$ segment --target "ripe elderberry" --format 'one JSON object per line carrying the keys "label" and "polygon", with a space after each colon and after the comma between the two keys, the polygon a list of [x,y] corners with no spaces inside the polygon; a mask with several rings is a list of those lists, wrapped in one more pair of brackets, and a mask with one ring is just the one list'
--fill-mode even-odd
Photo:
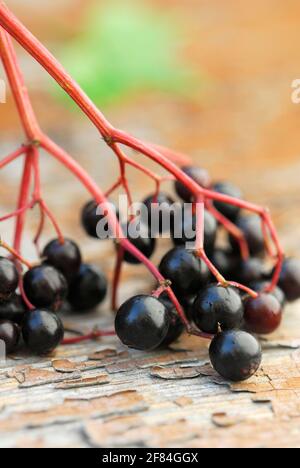
{"label": "ripe elderberry", "polygon": [[279,284],[280,287],[283,291],[285,295],[287,300],[291,302],[296,300],[300,298],[300,260],[293,258],[289,258],[284,261],[283,266],[280,277]]}
{"label": "ripe elderberry", "polygon": [[4,320],[0,320],[0,340],[1,340],[5,343],[6,349],[6,353],[10,353],[14,351],[17,347],[19,341],[20,335],[20,329],[18,325],[12,322]]}
{"label": "ripe elderberry", "polygon": [[167,347],[178,339],[182,334],[184,330],[184,326],[180,318],[174,305],[167,294],[165,293],[159,297],[160,302],[162,302],[166,308],[169,315],[170,323],[168,331],[166,336],[161,344],[162,347]]}
{"label": "ripe elderberry", "polygon": [[24,291],[29,301],[37,308],[46,308],[54,311],[58,311],[67,295],[68,289],[66,280],[62,273],[50,265],[44,264],[28,270],[24,276]]}
{"label": "ripe elderberry", "polygon": [[222,274],[224,278],[233,279],[237,271],[240,264],[240,257],[234,254],[231,250],[227,250],[219,248],[216,248],[212,254],[211,257],[212,262],[220,273]]}
{"label": "ripe elderberry", "polygon": [[130,298],[121,306],[116,315],[115,324],[116,333],[122,342],[129,347],[140,350],[152,350],[160,346],[167,335],[170,324],[169,314],[165,305],[156,298],[151,296],[141,295]]}
{"label": "ripe elderberry", "polygon": [[[197,215],[193,214],[191,210],[183,210],[181,219],[179,225],[174,226],[174,230],[172,233],[173,241],[175,245],[184,245],[189,242],[195,242],[196,238],[197,220]],[[217,235],[217,223],[214,217],[207,211],[205,211],[204,218],[204,248],[207,253],[212,253],[214,249],[215,244]]]}
{"label": "ripe elderberry", "polygon": [[242,261],[238,264],[236,270],[232,274],[232,278],[237,281],[247,286],[254,282],[257,282],[262,280],[264,276],[264,265],[262,261],[258,258],[249,258],[248,260]]}
{"label": "ripe elderberry", "polygon": [[46,263],[51,265],[63,273],[68,282],[78,273],[81,263],[81,253],[79,248],[76,243],[66,238],[62,244],[59,239],[55,239],[48,244],[45,248],[42,255],[45,259]]}
{"label": "ripe elderberry", "polygon": [[[237,219],[236,224],[239,229],[243,232],[246,240],[248,244],[251,255],[256,256],[261,255],[265,253],[265,241],[262,229],[262,225],[260,217],[256,215],[252,215],[250,216],[241,216]],[[239,246],[235,238],[230,235],[230,242],[232,246],[235,251],[239,251]]]}
{"label": "ripe elderberry", "polygon": [[[273,290],[270,293],[272,296],[273,294],[280,304],[282,308],[285,306],[286,302],[286,298],[284,293],[282,289],[278,286]],[[258,281],[260,282],[251,283],[250,285],[251,289],[252,289],[257,292],[264,292],[266,288],[270,285],[270,282],[266,281]]]}
{"label": "ripe elderberry", "polygon": [[68,299],[74,310],[80,312],[89,311],[102,303],[106,296],[108,286],[106,277],[98,267],[94,265],[82,264],[78,273],[70,285]]}
{"label": "ripe elderberry", "polygon": [[18,272],[16,268],[14,263],[8,259],[4,257],[0,257],[0,300],[5,300],[9,298],[9,296],[15,292],[18,286],[19,278]]}
{"label": "ripe elderberry", "polygon": [[[134,219],[128,225],[124,227],[124,231],[127,232],[127,237],[130,242],[141,252],[148,258],[152,256],[155,250],[156,244],[156,239],[151,237],[148,226],[141,222],[140,220]],[[129,252],[125,251],[124,254],[124,261],[130,264],[136,264],[136,265],[141,263],[138,259]]]}
{"label": "ripe elderberry", "polygon": [[62,322],[58,315],[46,310],[40,310],[36,309],[28,312],[25,316],[22,331],[24,341],[30,350],[36,354],[41,355],[45,355],[51,353],[60,343],[63,339],[64,335],[64,330]]}
{"label": "ripe elderberry", "polygon": [[[215,208],[227,218],[234,223],[236,221],[240,213],[240,208],[236,206],[232,205],[219,201],[215,201],[214,204]],[[242,199],[242,194],[240,189],[231,184],[227,182],[221,182],[213,185],[213,190],[221,194],[224,194],[237,199]]]}
{"label": "ripe elderberry", "polygon": [[174,216],[174,207],[175,201],[165,193],[161,192],[157,196],[153,195],[148,196],[143,202],[147,209],[147,219],[144,220],[145,224],[148,224],[149,228],[154,235],[161,234],[168,231],[172,228],[173,224]]}
{"label": "ripe elderberry", "polygon": [[258,334],[269,334],[275,331],[280,326],[282,319],[282,307],[281,305],[274,295],[263,293],[257,298],[247,298],[245,305],[245,312],[244,316],[246,328],[251,332]]}
{"label": "ripe elderberry", "polygon": [[244,308],[240,294],[232,287],[225,288],[216,284],[211,284],[205,288],[197,295],[192,308],[192,314],[193,320],[199,329],[205,333],[214,334],[218,332],[220,324],[221,330],[228,330],[241,327],[243,322]]}
{"label": "ripe elderberry", "polygon": [[[98,204],[93,200],[89,201],[83,208],[81,214],[81,223],[86,232],[90,237],[99,239],[103,238],[98,236],[97,229],[98,224],[106,215],[105,209],[102,214],[97,214],[98,208]],[[109,237],[109,227],[107,222],[106,226],[103,226],[103,231],[106,233],[105,238]],[[113,208],[117,216],[119,219],[119,213],[116,207],[111,203],[112,210]]]}
{"label": "ripe elderberry", "polygon": [[10,321],[14,323],[21,324],[24,318],[24,316],[27,310],[21,296],[14,293],[9,299],[8,301],[0,303],[0,320],[6,320]]}
{"label": "ripe elderberry", "polygon": [[[209,174],[206,170],[198,167],[190,166],[182,167],[182,171],[192,179],[199,185],[204,188],[209,188],[211,181]],[[183,201],[188,202],[193,202],[193,196],[189,189],[179,181],[175,181],[175,190],[177,194]]]}
{"label": "ripe elderberry", "polygon": [[183,247],[177,247],[168,252],[161,261],[159,268],[162,275],[172,283],[172,288],[182,299],[186,296],[195,294],[204,286],[208,283],[210,275],[208,268],[204,262],[194,254],[195,252],[187,250]]}
{"label": "ripe elderberry", "polygon": [[235,382],[246,380],[256,373],[261,363],[262,357],[261,346],[254,336],[246,332],[238,330],[233,330],[220,333],[214,337],[211,343],[209,351],[211,362],[215,370],[225,379]]}

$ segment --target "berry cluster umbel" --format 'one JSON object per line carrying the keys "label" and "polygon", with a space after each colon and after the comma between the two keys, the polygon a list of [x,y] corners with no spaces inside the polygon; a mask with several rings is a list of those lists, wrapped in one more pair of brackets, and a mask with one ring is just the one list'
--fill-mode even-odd
{"label": "berry cluster umbel", "polygon": [[[51,54],[0,1],[0,35],[1,57],[26,136],[26,143],[0,162],[0,169],[20,157],[25,159],[17,209],[2,219],[16,218],[16,225],[13,251],[17,267],[22,260],[21,246],[26,215],[27,211],[37,206],[40,212],[40,225],[34,240],[39,250],[39,241],[46,216],[52,222],[57,239],[49,244],[43,253],[48,263],[32,267],[27,264],[29,270],[19,284],[21,295],[28,311],[23,327],[23,335],[30,348],[39,352],[49,352],[62,338],[60,320],[50,309],[57,311],[67,293],[73,306],[83,308],[91,297],[87,292],[95,277],[100,278],[93,268],[82,264],[77,246],[64,237],[54,216],[44,200],[40,179],[40,147],[56,159],[84,185],[93,199],[83,210],[82,221],[89,235],[94,236],[94,206],[100,204],[107,208],[109,228],[117,242],[117,262],[113,284],[113,305],[117,308],[117,292],[123,261],[144,265],[158,282],[159,288],[152,294],[130,299],[117,313],[116,329],[123,342],[139,349],[153,349],[179,336],[178,316],[189,332],[204,337],[211,337],[211,331],[219,332],[212,342],[211,351],[212,362],[222,375],[231,378],[247,378],[255,371],[259,362],[259,345],[253,345],[255,339],[237,329],[251,326],[258,308],[268,310],[270,316],[280,316],[275,290],[282,270],[283,254],[274,225],[267,210],[242,200],[239,190],[228,184],[220,183],[213,185],[207,172],[192,165],[187,157],[158,146],[146,143],[113,127]],[[76,103],[96,127],[119,161],[120,174],[116,182],[104,193],[76,161],[46,135],[40,129],[25,86],[10,36],[16,39],[23,48],[32,55]],[[158,269],[150,260],[156,246],[156,240],[148,238],[135,239],[125,238],[116,212],[112,209],[108,199],[116,189],[123,189],[131,206],[132,194],[126,175],[128,165],[147,175],[156,189],[145,202],[150,206],[162,199],[161,185],[166,180],[174,180],[176,193],[184,201],[192,201],[199,216],[195,217],[192,209],[188,222],[192,227],[196,222],[195,250],[191,252],[177,242],[175,248],[166,254]],[[299,278],[295,276],[295,268],[286,263],[280,282],[289,299],[299,295]],[[168,172],[166,177],[159,176],[124,153],[129,148],[146,156]],[[261,272],[263,262],[255,257],[266,252],[275,260],[274,269],[270,275]],[[39,350],[40,336],[45,344],[45,317],[51,318],[54,333],[47,346]],[[219,248],[216,241],[220,227],[225,228],[229,236],[229,248],[225,251]],[[88,335],[64,341],[69,343],[98,336],[103,332],[93,332]],[[233,362],[237,362],[235,375],[226,375],[224,369]],[[212,303],[211,318],[207,321],[206,300]],[[256,284],[257,291],[263,289],[263,294],[257,295],[251,282]],[[275,327],[276,320],[270,320],[268,329]],[[244,217],[244,211],[251,211],[252,217]],[[295,284],[288,291],[291,276]],[[39,281],[43,281],[43,295],[40,291]],[[6,311],[12,306],[10,301],[6,301]],[[221,365],[214,364],[216,354]],[[261,280],[267,280],[266,286],[261,286]],[[88,309],[94,305],[92,300],[88,304]]]}

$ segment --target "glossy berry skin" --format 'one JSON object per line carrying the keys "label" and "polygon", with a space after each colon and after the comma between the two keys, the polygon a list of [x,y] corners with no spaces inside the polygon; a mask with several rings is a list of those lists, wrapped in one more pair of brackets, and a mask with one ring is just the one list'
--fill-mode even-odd
{"label": "glossy berry skin", "polygon": [[18,272],[13,262],[8,259],[4,257],[0,257],[0,300],[5,300],[9,298],[9,296],[15,292],[18,286],[19,278]]}
{"label": "glossy berry skin", "polygon": [[[240,208],[220,201],[215,201],[214,204],[215,208],[228,219],[233,222],[236,221],[240,213]],[[221,194],[224,194],[237,199],[242,199],[242,194],[240,189],[231,184],[227,182],[220,182],[213,185],[213,190]]]}
{"label": "glossy berry skin", "polygon": [[[237,219],[236,224],[239,229],[243,232],[248,244],[250,252],[252,256],[259,256],[265,254],[265,243],[263,234],[262,230],[262,226],[260,217],[256,215],[252,215],[250,216],[241,216]],[[234,238],[230,236],[230,241],[233,248],[237,253],[239,249],[238,244]]]}
{"label": "glossy berry skin", "polygon": [[20,334],[20,329],[18,325],[14,323],[9,321],[1,320],[0,323],[0,340],[4,341],[6,348],[6,353],[12,353],[16,349],[19,342]]}
{"label": "glossy berry skin", "polygon": [[289,258],[284,261],[282,270],[280,275],[279,284],[280,287],[283,291],[285,295],[287,300],[290,302],[294,301],[300,298],[300,260],[293,258]]}
{"label": "glossy berry skin", "polygon": [[277,299],[271,294],[262,293],[258,298],[247,298],[245,305],[245,314],[244,314],[246,329],[256,334],[260,334],[264,335],[272,333],[280,326],[282,319],[282,307]]}
{"label": "glossy berry skin", "polygon": [[[231,252],[231,250],[227,250],[219,248],[216,248],[212,254],[211,259],[212,262],[220,273],[222,274],[224,278],[229,279],[234,279],[234,276],[238,270],[238,267],[240,263],[240,258],[236,255]],[[213,282],[215,279],[213,276]]]}
{"label": "glossy berry skin", "polygon": [[201,331],[210,334],[214,334],[218,333],[219,328],[219,324],[222,330],[228,330],[241,327],[243,322],[244,308],[240,294],[235,289],[230,287],[226,288],[214,284],[212,284],[201,290],[197,296],[193,305],[192,311],[193,321]]}
{"label": "glossy berry skin", "polygon": [[160,263],[159,269],[162,275],[172,283],[172,288],[179,297],[194,295],[204,286],[208,283],[210,275],[209,271],[205,263],[200,259],[196,257],[194,252],[187,250],[183,247],[177,247],[167,253]]}
{"label": "glossy berry skin", "polygon": [[[174,212],[172,208],[176,202],[166,194],[161,191],[157,196],[153,195],[148,196],[143,202],[143,203],[147,209],[147,216],[145,220],[145,224],[147,224],[153,235],[162,234],[169,231],[172,227],[174,218]],[[170,226],[171,227],[167,226],[169,221]]]}
{"label": "glossy berry skin", "polygon": [[23,278],[24,290],[26,295],[31,304],[38,308],[45,308],[57,311],[61,306],[67,295],[68,287],[66,280],[60,271],[49,265],[40,265],[27,271]]}
{"label": "glossy berry skin", "polygon": [[[277,286],[270,294],[274,296],[278,301],[283,309],[286,303],[286,298],[284,293],[281,288]],[[258,281],[260,282],[251,283],[250,286],[253,290],[260,293],[260,292],[264,292],[266,288],[270,285],[270,282],[266,281]]]}
{"label": "glossy berry skin", "polygon": [[163,304],[166,308],[169,316],[170,322],[169,328],[166,336],[161,344],[161,347],[166,347],[170,345],[178,339],[182,334],[184,330],[184,326],[179,316],[173,303],[169,298],[167,294],[162,294],[159,299]]}
{"label": "glossy berry skin", "polygon": [[14,293],[7,302],[0,302],[0,320],[7,320],[17,324],[21,324],[24,318],[24,316],[27,310],[21,296]]}
{"label": "glossy berry skin", "polygon": [[246,332],[238,330],[224,331],[215,336],[211,343],[209,351],[211,363],[214,368],[224,379],[235,382],[243,381],[248,379],[256,373],[261,363],[262,357],[261,346],[254,336]]}
{"label": "glossy berry skin", "polygon": [[[138,232],[136,230],[137,223],[134,219],[133,221],[123,228],[125,233],[127,229],[127,237],[130,242],[141,252],[148,258],[152,256],[155,250],[156,244],[156,239],[151,237],[148,227],[144,223],[139,223]],[[137,265],[141,263],[140,261],[129,252],[125,251],[124,254],[124,261],[130,264]]]}
{"label": "glossy berry skin", "polygon": [[22,331],[24,342],[32,352],[38,355],[45,355],[50,353],[62,342],[64,335],[64,330],[62,322],[58,315],[46,310],[40,310],[36,309],[29,312],[26,315],[23,325]]}
{"label": "glossy berry skin", "polygon": [[70,285],[68,299],[74,310],[80,312],[90,311],[103,302],[106,296],[108,286],[106,277],[98,267],[94,265],[82,264],[78,273]]}
{"label": "glossy berry skin", "polygon": [[[190,211],[183,210],[181,222],[177,227],[175,226],[172,233],[173,241],[175,245],[185,245],[189,242],[192,243],[196,241],[197,216]],[[215,244],[217,235],[217,223],[215,219],[209,212],[205,211],[204,218],[204,248],[207,253],[212,253],[214,249]]]}
{"label": "glossy berry skin", "polygon": [[57,239],[50,242],[45,248],[42,255],[45,259],[45,263],[50,264],[62,273],[65,277],[68,282],[72,280],[74,276],[78,273],[81,263],[81,253],[76,243],[66,238],[63,244]]}
{"label": "glossy berry skin", "polygon": [[[91,238],[101,239],[101,237],[99,238],[97,232],[97,226],[100,221],[104,218],[105,214],[101,215],[102,214],[97,214],[98,207],[99,205],[93,200],[89,201],[83,208],[81,214],[81,223],[85,231]],[[117,208],[111,203],[112,208],[115,210],[117,217],[120,217]],[[105,229],[106,232],[109,232],[108,225]]]}
{"label": "glossy berry skin", "polygon": [[233,279],[247,286],[254,282],[257,282],[262,280],[264,276],[264,265],[262,261],[258,258],[250,258],[245,261],[240,261],[235,272],[232,273],[232,279]]}
{"label": "glossy berry skin", "polygon": [[170,324],[169,314],[164,304],[154,297],[144,295],[140,295],[131,298],[121,306],[116,315],[115,324],[116,333],[122,343],[131,348],[142,350],[152,350],[159,347],[165,338],[168,332]]}
{"label": "glossy berry skin", "polygon": [[[211,181],[209,174],[206,170],[198,167],[190,166],[186,166],[181,168],[183,172],[196,182],[199,185],[204,188],[209,188]],[[185,185],[178,181],[175,181],[175,190],[177,194],[183,201],[188,202],[193,201],[193,196],[192,194]]]}

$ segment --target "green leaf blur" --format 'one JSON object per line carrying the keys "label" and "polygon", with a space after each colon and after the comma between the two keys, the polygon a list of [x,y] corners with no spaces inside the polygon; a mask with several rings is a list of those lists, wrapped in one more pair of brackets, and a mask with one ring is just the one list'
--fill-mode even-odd
{"label": "green leaf blur", "polygon": [[93,7],[88,13],[87,18],[83,21],[84,27],[81,35],[62,48],[60,56],[67,68],[91,98],[100,105],[110,104],[129,94],[151,90],[188,95],[196,83],[194,71],[179,58],[184,44],[183,34],[173,17],[166,17],[166,13],[162,14],[160,10],[150,10],[134,1],[111,1],[104,6]]}

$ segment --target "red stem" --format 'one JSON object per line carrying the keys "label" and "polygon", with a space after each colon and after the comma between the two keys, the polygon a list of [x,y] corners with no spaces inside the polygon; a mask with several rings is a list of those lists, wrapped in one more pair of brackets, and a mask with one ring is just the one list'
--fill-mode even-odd
{"label": "red stem", "polygon": [[[103,115],[84,93],[73,79],[68,75],[60,64],[48,51],[12,14],[1,1],[0,10],[0,23],[50,74],[79,106],[100,131],[104,139],[124,164],[122,153],[116,143],[121,143],[147,156],[163,167],[192,192],[196,199],[200,199],[203,206],[206,199],[222,201],[258,213],[267,227],[277,250],[278,262],[270,288],[275,286],[280,272],[283,255],[276,232],[269,215],[266,211],[254,205],[203,189],[179,169],[170,159],[179,163],[175,153],[160,147],[147,145],[119,130],[113,128]],[[27,134],[31,133],[30,141],[36,140],[78,177],[94,197],[97,202],[106,205],[107,201],[96,185],[81,168],[62,150],[44,135],[41,134],[29,102],[27,106],[25,101],[29,101],[27,93],[19,91],[22,86],[22,82],[10,41],[4,32],[1,50],[2,59],[9,77],[24,127]],[[114,215],[107,204],[109,221],[116,237],[120,240],[120,245],[140,260],[159,281],[163,280],[157,269],[127,240],[123,239],[122,231]],[[189,329],[189,324],[175,296],[170,289],[169,293],[170,297],[177,306],[180,315]],[[201,256],[206,254],[202,253],[203,235],[203,223],[201,220],[197,233],[197,245],[201,247]],[[26,196],[25,192],[26,184],[23,180],[19,203],[24,204]],[[130,193],[126,178],[123,173],[123,184],[129,198]],[[20,245],[20,232],[23,228],[22,224],[16,228],[16,237]]]}
{"label": "red stem", "polygon": [[14,243],[14,247],[17,252],[21,252],[21,247],[22,237],[25,221],[26,211],[23,210],[28,204],[29,194],[31,181],[32,163],[32,157],[31,152],[32,151],[28,150],[28,154],[26,156],[24,166],[23,173],[19,195],[18,204],[18,210],[21,210],[21,212],[18,216],[16,220],[15,231]]}
{"label": "red stem", "polygon": [[[15,51],[12,45],[11,37],[0,27],[0,49],[2,62],[7,75],[12,92],[26,136],[30,143],[37,139],[40,132],[29,97],[22,75],[17,64],[17,60]],[[6,6],[1,1],[0,10],[2,16],[2,8]]]}
{"label": "red stem", "polygon": [[[144,265],[159,283],[166,280],[148,258],[147,258],[127,239],[124,236],[115,213],[110,204],[106,199],[97,185],[76,161],[44,134],[41,143],[44,149],[54,156],[58,160],[70,171],[76,176],[87,189],[98,204],[103,206],[103,207],[107,212],[108,220],[114,237],[119,240],[120,245]],[[190,330],[190,325],[182,308],[172,291],[168,290],[169,295],[177,309],[178,313],[186,327]]]}
{"label": "red stem", "polygon": [[248,245],[244,235],[242,231],[233,223],[219,212],[210,201],[206,201],[206,208],[224,228],[235,238],[239,245],[241,253],[241,257],[245,260],[249,259],[250,254]]}
{"label": "red stem", "polygon": [[111,305],[113,311],[117,311],[118,307],[118,299],[117,297],[119,284],[120,282],[122,267],[124,256],[124,249],[120,246],[119,245],[117,249],[116,264],[114,274],[112,292],[112,301]]}
{"label": "red stem", "polygon": [[272,228],[269,218],[265,216],[265,211],[255,205],[238,200],[207,190],[202,189],[164,156],[152,146],[147,145],[121,131],[114,129],[101,112],[96,107],[54,57],[22,24],[8,9],[2,1],[0,8],[0,23],[49,73],[76,103],[96,126],[109,146],[117,143],[121,143],[149,157],[161,165],[181,182],[188,187],[196,198],[200,195],[206,196],[205,198],[222,201],[255,212],[261,216],[266,223],[271,233],[272,238],[277,250],[278,262],[278,271],[281,267],[283,253],[276,232]]}
{"label": "red stem", "polygon": [[26,152],[26,150],[25,146],[23,146],[0,161],[0,169],[1,169],[13,162],[16,159],[22,155]]}
{"label": "red stem", "polygon": [[64,339],[62,342],[62,345],[68,345],[77,344],[85,341],[94,340],[98,338],[105,337],[114,336],[116,335],[115,331],[93,331],[91,333],[77,337]]}
{"label": "red stem", "polygon": [[34,203],[32,202],[27,205],[15,211],[0,218],[0,222],[3,222],[8,220],[14,217],[18,217],[21,214],[29,209],[32,209],[34,205]]}

